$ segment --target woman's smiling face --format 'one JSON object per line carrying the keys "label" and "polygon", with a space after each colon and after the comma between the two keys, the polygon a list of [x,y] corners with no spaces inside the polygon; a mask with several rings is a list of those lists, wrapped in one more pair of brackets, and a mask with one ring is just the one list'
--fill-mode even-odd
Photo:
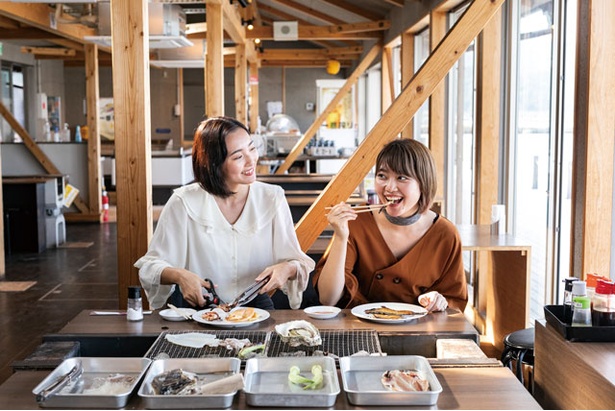
{"label": "woman's smiling face", "polygon": [[241,129],[237,129],[226,136],[227,157],[223,164],[223,169],[226,180],[227,187],[233,191],[239,185],[253,183],[256,179],[256,167],[258,160],[258,152],[253,140],[245,130]]}
{"label": "woman's smiling face", "polygon": [[420,186],[417,180],[411,177],[394,172],[384,165],[376,172],[375,186],[376,192],[382,204],[389,203],[386,210],[389,215],[397,217],[407,217],[415,213],[418,209],[418,202],[421,196]]}

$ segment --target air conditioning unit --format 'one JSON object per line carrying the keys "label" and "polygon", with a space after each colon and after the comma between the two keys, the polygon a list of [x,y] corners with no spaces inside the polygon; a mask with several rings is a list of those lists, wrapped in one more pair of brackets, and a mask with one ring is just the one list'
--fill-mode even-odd
{"label": "air conditioning unit", "polygon": [[[182,7],[177,4],[172,4],[150,3],[148,6],[149,33],[150,49],[174,48],[181,47],[193,46],[192,42],[186,38],[186,16]],[[85,40],[91,41],[97,44],[109,47],[111,46],[111,23],[110,2],[102,2],[98,4],[99,16],[99,29],[98,36],[85,36]]]}
{"label": "air conditioning unit", "polygon": [[298,41],[298,21],[286,21],[284,22],[273,22],[273,26],[274,38],[275,41]]}

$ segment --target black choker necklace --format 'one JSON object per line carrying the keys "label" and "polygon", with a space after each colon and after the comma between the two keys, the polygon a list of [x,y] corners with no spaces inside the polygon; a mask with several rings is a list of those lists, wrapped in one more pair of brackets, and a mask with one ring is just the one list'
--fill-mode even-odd
{"label": "black choker necklace", "polygon": [[420,219],[421,215],[418,211],[414,214],[408,217],[400,217],[390,216],[386,210],[386,207],[383,211],[386,218],[389,222],[395,225],[402,226],[406,226],[411,225],[415,223]]}

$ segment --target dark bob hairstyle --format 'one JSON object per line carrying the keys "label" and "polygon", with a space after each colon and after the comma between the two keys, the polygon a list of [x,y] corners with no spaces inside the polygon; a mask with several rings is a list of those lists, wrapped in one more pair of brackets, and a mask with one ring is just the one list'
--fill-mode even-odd
{"label": "dark bob hairstyle", "polygon": [[226,177],[223,172],[222,166],[228,155],[226,144],[226,137],[231,133],[238,129],[244,129],[249,135],[249,130],[240,122],[235,119],[228,117],[212,117],[199,123],[194,135],[192,159],[193,172],[195,180],[200,184],[203,189],[211,194],[224,198],[228,197],[234,193],[228,189],[225,181]]}
{"label": "dark bob hairstyle", "polygon": [[435,162],[431,153],[427,147],[418,141],[406,138],[394,140],[385,145],[378,155],[376,162],[376,174],[381,170],[389,170],[395,173],[413,178],[419,183],[421,194],[418,204],[418,212],[422,213],[428,210],[431,206],[436,194],[437,186],[437,178]]}

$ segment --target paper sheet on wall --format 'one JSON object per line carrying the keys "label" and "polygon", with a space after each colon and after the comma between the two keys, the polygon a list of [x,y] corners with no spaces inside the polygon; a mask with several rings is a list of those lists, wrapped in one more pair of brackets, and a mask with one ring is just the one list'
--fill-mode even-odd
{"label": "paper sheet on wall", "polygon": [[267,106],[268,118],[271,118],[273,115],[282,113],[283,109],[281,101],[269,101],[268,103],[267,101]]}

